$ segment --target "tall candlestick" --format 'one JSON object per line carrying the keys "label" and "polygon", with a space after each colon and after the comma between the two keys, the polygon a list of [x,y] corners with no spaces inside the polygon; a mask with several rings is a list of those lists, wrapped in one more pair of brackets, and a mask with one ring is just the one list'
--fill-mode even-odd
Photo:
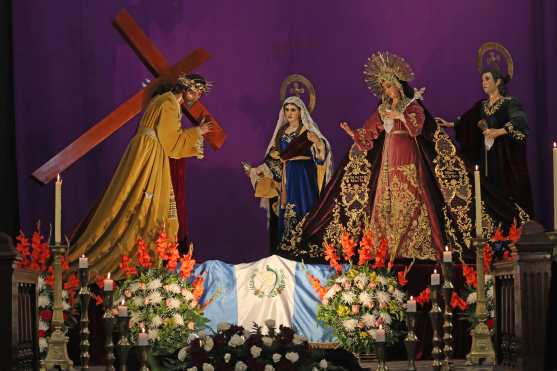
{"label": "tall candlestick", "polygon": [[109,272],[106,279],[104,281],[104,291],[112,291],[113,289],[113,281],[114,280],[110,279],[110,272]]}
{"label": "tall candlestick", "polygon": [[433,274],[431,274],[431,285],[440,285],[440,274],[436,272],[438,271],[435,268]]}
{"label": "tall candlestick", "polygon": [[55,185],[55,243],[60,245],[61,239],[61,195],[62,181],[58,173],[57,178]]}
{"label": "tall candlestick", "polygon": [[443,253],[443,262],[452,262],[452,251],[449,251],[449,250],[448,246],[445,246],[445,251]]}
{"label": "tall candlestick", "polygon": [[125,304],[125,300],[123,298],[121,302],[121,303],[118,307],[118,316],[121,317],[128,317],[128,308]]}
{"label": "tall candlestick", "polygon": [[481,206],[482,202],[481,195],[480,174],[478,165],[476,165],[474,173],[475,189],[475,217],[476,235],[479,239],[483,235],[482,228],[482,211]]}
{"label": "tall candlestick", "polygon": [[557,232],[557,142],[553,142],[553,230]]}

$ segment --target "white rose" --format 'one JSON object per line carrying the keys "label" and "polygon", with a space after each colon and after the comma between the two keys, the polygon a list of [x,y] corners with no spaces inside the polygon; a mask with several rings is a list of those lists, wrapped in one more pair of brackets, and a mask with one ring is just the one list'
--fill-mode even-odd
{"label": "white rose", "polygon": [[204,343],[203,348],[206,352],[210,352],[213,348],[214,346],[214,342],[212,338],[210,337],[208,337],[204,339]]}
{"label": "white rose", "polygon": [[224,356],[224,360],[226,364],[227,363],[229,362],[231,358],[231,354],[230,353],[226,353]]}
{"label": "white rose", "polygon": [[202,368],[203,371],[213,371],[215,370],[213,366],[212,365],[207,363],[203,363]]}
{"label": "white rose", "polygon": [[246,371],[247,369],[247,365],[241,361],[238,361],[235,366],[235,371]]}
{"label": "white rose", "polygon": [[281,360],[282,356],[281,354],[275,353],[274,353],[272,357],[273,361],[273,362],[277,363]]}
{"label": "white rose", "polygon": [[269,319],[265,321],[265,325],[269,328],[274,328],[276,323],[275,322],[273,319]]}
{"label": "white rose", "polygon": [[45,351],[48,347],[48,343],[46,338],[41,337],[40,339],[39,337],[39,344],[40,352],[41,352]]}
{"label": "white rose", "polygon": [[185,359],[187,355],[187,348],[185,347],[183,348],[181,348],[178,353],[178,359],[183,362]]}
{"label": "white rose", "polygon": [[271,365],[266,365],[264,369],[264,371],[273,371],[276,369]]}
{"label": "white rose", "polygon": [[240,336],[236,334],[230,338],[230,339],[228,343],[229,346],[234,347],[244,344],[244,339]]}
{"label": "white rose", "polygon": [[285,358],[291,362],[294,363],[298,361],[299,357],[298,353],[294,352],[288,352],[287,354],[286,352]]}
{"label": "white rose", "polygon": [[219,331],[226,331],[230,329],[231,325],[229,323],[225,322],[220,322],[219,324],[218,322],[217,329]]}
{"label": "white rose", "polygon": [[262,341],[265,346],[270,347],[272,346],[273,340],[271,337],[264,336],[266,337],[262,337]]}
{"label": "white rose", "polygon": [[188,368],[187,371],[198,371],[197,367],[195,365],[194,367]]}
{"label": "white rose", "polygon": [[250,348],[250,352],[253,358],[257,358],[261,355],[262,349],[263,348],[258,347],[255,345],[254,345]]}
{"label": "white rose", "polygon": [[319,364],[319,367],[322,369],[327,369],[328,365],[327,361],[324,359],[322,359]]}

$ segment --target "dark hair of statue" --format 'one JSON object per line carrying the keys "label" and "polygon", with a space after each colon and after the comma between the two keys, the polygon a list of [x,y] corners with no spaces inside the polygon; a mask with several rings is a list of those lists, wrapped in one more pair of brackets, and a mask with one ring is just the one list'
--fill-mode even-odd
{"label": "dark hair of statue", "polygon": [[481,70],[481,74],[482,78],[484,74],[489,73],[490,73],[496,83],[498,81],[496,80],[501,80],[501,84],[498,87],[499,93],[504,96],[508,95],[507,94],[507,84],[510,80],[509,76],[505,74],[502,73],[499,69],[493,68],[486,68]]}

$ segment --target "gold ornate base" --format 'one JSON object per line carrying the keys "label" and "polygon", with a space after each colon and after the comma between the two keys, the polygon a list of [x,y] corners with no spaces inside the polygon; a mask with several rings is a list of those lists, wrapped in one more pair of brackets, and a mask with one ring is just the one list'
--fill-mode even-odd
{"label": "gold ornate base", "polygon": [[41,363],[41,370],[48,370],[55,369],[56,366],[63,370],[73,370],[73,363],[68,354],[68,350],[67,346],[68,342],[68,338],[61,330],[57,329],[50,336],[48,340],[48,352],[45,359]]}
{"label": "gold ornate base", "polygon": [[496,357],[493,346],[489,329],[485,323],[479,322],[471,332],[472,340],[471,352],[466,357],[466,365],[476,366],[474,365],[489,366],[495,366],[496,362]]}

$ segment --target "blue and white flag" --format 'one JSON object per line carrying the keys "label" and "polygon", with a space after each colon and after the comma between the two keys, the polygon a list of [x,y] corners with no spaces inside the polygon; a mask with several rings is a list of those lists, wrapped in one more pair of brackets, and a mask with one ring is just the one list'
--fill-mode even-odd
{"label": "blue and white flag", "polygon": [[[294,328],[299,334],[307,337],[311,343],[329,343],[334,341],[331,330],[323,327],[316,318],[318,305],[320,301],[313,289],[300,263],[274,255],[251,263],[232,265],[214,260],[208,261],[195,267],[194,274],[205,276],[205,291],[201,301],[203,303],[210,299],[215,298],[205,309],[205,314],[209,320],[209,326],[216,330],[217,323],[226,322],[240,325],[247,329],[251,328],[254,323],[261,325],[268,319],[274,319],[277,325],[284,325]],[[332,268],[326,265],[305,265],[305,269],[324,283],[333,272]]]}

